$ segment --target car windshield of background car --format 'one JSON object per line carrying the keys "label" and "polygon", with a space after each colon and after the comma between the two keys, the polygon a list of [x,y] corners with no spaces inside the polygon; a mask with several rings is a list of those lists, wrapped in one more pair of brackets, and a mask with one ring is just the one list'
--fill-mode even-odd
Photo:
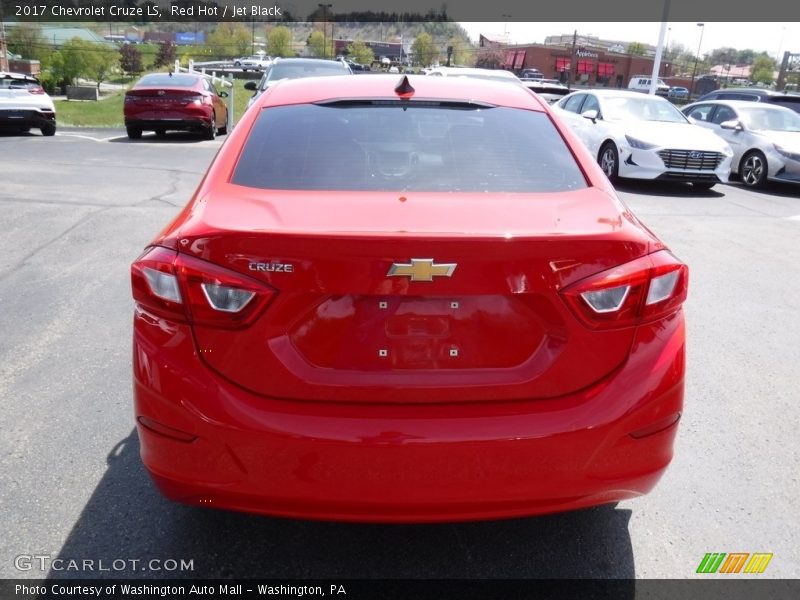
{"label": "car windshield of background car", "polygon": [[376,102],[357,100],[318,105],[308,104],[267,108],[261,112],[244,147],[232,178],[233,183],[254,188],[305,190],[354,190],[476,192],[559,192],[587,187],[586,179],[564,141],[547,115],[540,112],[507,108],[482,108],[460,103],[456,106],[431,102],[420,103],[382,100]]}
{"label": "car windshield of background car", "polygon": [[742,120],[748,128],[757,131],[771,131],[800,132],[800,115],[788,109],[773,109],[758,107],[748,108],[740,108],[740,115]]}
{"label": "car windshield of background car", "polygon": [[688,123],[686,117],[668,101],[642,94],[642,97],[618,96],[605,97],[603,104],[603,118],[607,120],[622,120],[635,119],[649,121],[656,121],[680,123]]}

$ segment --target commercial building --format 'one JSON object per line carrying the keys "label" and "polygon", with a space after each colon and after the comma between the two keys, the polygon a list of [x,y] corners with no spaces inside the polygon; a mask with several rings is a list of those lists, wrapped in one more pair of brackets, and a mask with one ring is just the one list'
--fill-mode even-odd
{"label": "commercial building", "polygon": [[[539,69],[546,77],[594,87],[627,87],[629,81],[634,75],[651,74],[653,66],[653,58],[648,56],[634,56],[601,48],[576,45],[574,49],[571,43],[566,45],[525,44],[517,45],[504,45],[505,57],[503,68],[517,72],[523,69]],[[659,73],[661,78],[673,75],[673,65],[668,62],[661,62]]]}

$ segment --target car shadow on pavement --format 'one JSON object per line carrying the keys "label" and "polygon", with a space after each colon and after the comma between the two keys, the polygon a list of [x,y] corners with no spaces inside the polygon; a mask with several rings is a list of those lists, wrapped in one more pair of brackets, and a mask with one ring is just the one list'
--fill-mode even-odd
{"label": "car shadow on pavement", "polygon": [[[58,555],[62,570],[50,570],[50,578],[247,578],[478,579],[553,578],[633,579],[635,575],[631,539],[627,528],[631,511],[607,506],[549,516],[471,523],[424,525],[362,525],[273,518],[174,504],[160,497],[140,461],[138,437],[135,430],[108,453],[108,468]],[[69,560],[84,561],[95,560],[93,571],[68,570]],[[166,570],[170,561],[192,561],[192,570]],[[96,570],[100,560],[107,570]]]}
{"label": "car shadow on pavement", "polygon": [[758,195],[765,197],[776,197],[794,198],[800,200],[800,186],[796,183],[792,183],[780,181],[768,181],[763,187],[757,188],[748,188],[742,182],[740,177],[731,175],[731,185]]}
{"label": "car shadow on pavement", "polygon": [[[159,136],[153,132],[145,132],[140,139],[134,140],[130,139],[124,134],[109,140],[110,143],[139,144],[177,144],[196,143],[205,141],[209,141],[202,134],[194,132],[174,131],[168,131],[163,136]],[[224,138],[221,134],[217,139]]]}
{"label": "car shadow on pavement", "polygon": [[32,129],[28,131],[20,131],[9,129],[4,129],[0,128],[0,137],[42,137],[38,129],[34,130]]}
{"label": "car shadow on pavement", "polygon": [[689,198],[693,197],[702,198],[718,198],[724,196],[723,187],[726,184],[718,183],[713,189],[698,189],[687,183],[667,181],[649,181],[631,180],[618,181],[614,184],[614,188],[618,191],[652,196]]}

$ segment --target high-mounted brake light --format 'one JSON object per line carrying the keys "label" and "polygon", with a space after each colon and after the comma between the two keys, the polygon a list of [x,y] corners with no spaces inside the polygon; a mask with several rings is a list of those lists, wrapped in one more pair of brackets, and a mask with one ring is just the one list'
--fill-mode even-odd
{"label": "high-mounted brake light", "polygon": [[687,296],[688,282],[688,268],[668,251],[663,250],[586,278],[562,290],[562,295],[581,322],[593,329],[606,329],[633,326],[664,317],[678,310]]}
{"label": "high-mounted brake light", "polygon": [[140,306],[153,314],[173,320],[192,324],[231,329],[244,328],[255,320],[276,294],[276,290],[261,282],[205,261],[191,257],[160,247],[154,247],[145,252],[131,267],[133,297]]}

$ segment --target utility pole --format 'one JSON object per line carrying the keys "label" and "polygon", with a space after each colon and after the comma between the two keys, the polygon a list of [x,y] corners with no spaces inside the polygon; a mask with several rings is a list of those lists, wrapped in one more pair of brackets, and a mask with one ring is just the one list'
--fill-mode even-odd
{"label": "utility pole", "polygon": [[327,9],[331,8],[332,4],[319,3],[317,6],[323,9],[323,25],[324,47],[323,45],[324,58],[328,58],[327,35]]}
{"label": "utility pole", "polygon": [[568,78],[567,83],[568,91],[571,91],[571,86],[573,78],[573,70],[577,70],[576,59],[577,30],[575,30],[573,36],[570,66],[568,73]]}

